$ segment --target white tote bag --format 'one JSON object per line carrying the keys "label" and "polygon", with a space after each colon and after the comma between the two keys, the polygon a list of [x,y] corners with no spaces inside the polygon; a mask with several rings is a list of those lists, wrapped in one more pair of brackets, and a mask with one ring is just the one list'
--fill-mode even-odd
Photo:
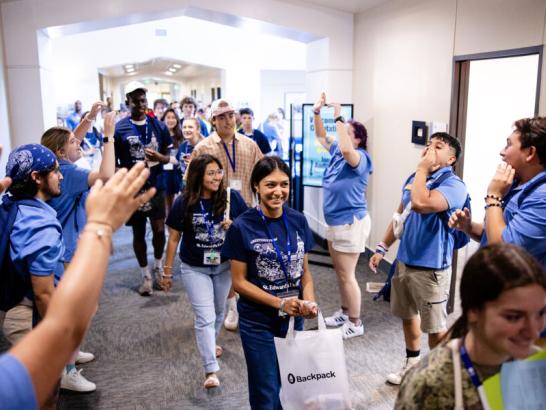
{"label": "white tote bag", "polygon": [[282,406],[286,410],[343,410],[351,408],[349,387],[341,329],[326,329],[323,316],[319,313],[318,320],[319,330],[313,331],[294,331],[294,317],[290,318],[289,327],[286,338],[274,338],[278,360],[281,380],[281,387],[280,398]]}

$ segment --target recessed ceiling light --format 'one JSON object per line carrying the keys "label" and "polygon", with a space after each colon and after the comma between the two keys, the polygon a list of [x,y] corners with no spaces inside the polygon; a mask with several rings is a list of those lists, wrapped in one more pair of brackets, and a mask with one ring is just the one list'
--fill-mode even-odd
{"label": "recessed ceiling light", "polygon": [[130,73],[135,71],[135,69],[131,67],[132,68],[126,68],[126,70],[129,74]]}
{"label": "recessed ceiling light", "polygon": [[182,67],[181,66],[180,64],[173,64],[173,67],[178,69]]}
{"label": "recessed ceiling light", "polygon": [[129,64],[124,66],[126,70],[127,69],[131,69],[135,67],[134,66],[133,64]]}
{"label": "recessed ceiling light", "polygon": [[132,76],[132,75],[136,75],[137,73],[134,71],[132,72],[127,73],[127,75]]}
{"label": "recessed ceiling light", "polygon": [[166,71],[165,74],[168,75],[172,75],[174,74],[170,71]]}
{"label": "recessed ceiling light", "polygon": [[169,71],[173,73],[176,72],[176,68],[171,67],[170,69],[169,67]]}

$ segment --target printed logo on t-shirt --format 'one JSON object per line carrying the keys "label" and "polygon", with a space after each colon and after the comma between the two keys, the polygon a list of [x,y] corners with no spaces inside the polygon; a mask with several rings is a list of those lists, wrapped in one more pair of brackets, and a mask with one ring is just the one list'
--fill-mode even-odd
{"label": "printed logo on t-shirt", "polygon": [[226,231],[222,227],[220,223],[215,223],[213,226],[212,238],[209,237],[209,234],[203,213],[194,213],[192,220],[193,228],[195,235],[196,243],[196,247],[201,248],[210,248],[212,247],[217,248],[222,246],[224,242],[225,238]]}
{"label": "printed logo on t-shirt", "polygon": [[129,153],[133,161],[141,161],[145,159],[144,147],[143,146],[138,136],[128,136],[127,138],[127,142],[129,146]]}
{"label": "printed logo on t-shirt", "polygon": [[[253,239],[250,243],[254,251],[259,254],[256,259],[257,273],[258,277],[270,282],[285,281],[284,273],[280,264],[277,258],[277,254],[271,240],[269,239]],[[297,251],[291,255],[290,278],[296,281],[300,279],[303,273],[304,242],[296,231]],[[286,265],[288,262],[288,258],[281,245],[280,247],[283,260]]]}

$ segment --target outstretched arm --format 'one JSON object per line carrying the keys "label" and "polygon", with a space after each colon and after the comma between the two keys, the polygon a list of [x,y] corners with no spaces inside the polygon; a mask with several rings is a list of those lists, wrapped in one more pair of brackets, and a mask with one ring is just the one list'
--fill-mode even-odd
{"label": "outstretched arm", "polygon": [[30,374],[39,405],[43,405],[57,381],[62,370],[81,341],[95,312],[106,271],[111,248],[111,233],[120,227],[138,207],[142,203],[150,199],[155,192],[154,188],[134,198],[149,176],[149,171],[144,168],[144,164],[137,164],[128,172],[124,169],[118,171],[104,186],[100,180],[91,189],[86,205],[88,217],[88,222],[81,235],[75,255],[63,278],[50,301],[46,315],[40,324],[8,352],[19,360]]}
{"label": "outstretched arm", "polygon": [[326,105],[326,97],[324,91],[320,97],[318,101],[313,106],[314,119],[315,133],[316,137],[319,142],[325,149],[329,151],[332,141],[328,137],[321,118],[320,113],[321,108]]}

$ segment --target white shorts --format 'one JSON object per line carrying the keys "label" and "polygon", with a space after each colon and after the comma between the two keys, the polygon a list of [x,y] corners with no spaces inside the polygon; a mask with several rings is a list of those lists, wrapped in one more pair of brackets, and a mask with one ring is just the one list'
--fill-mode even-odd
{"label": "white shorts", "polygon": [[365,217],[359,220],[355,216],[352,224],[339,225],[333,226],[327,226],[326,235],[327,240],[331,242],[333,248],[337,251],[347,253],[361,253],[365,251],[366,247],[366,243],[371,230],[371,219],[369,213]]}

